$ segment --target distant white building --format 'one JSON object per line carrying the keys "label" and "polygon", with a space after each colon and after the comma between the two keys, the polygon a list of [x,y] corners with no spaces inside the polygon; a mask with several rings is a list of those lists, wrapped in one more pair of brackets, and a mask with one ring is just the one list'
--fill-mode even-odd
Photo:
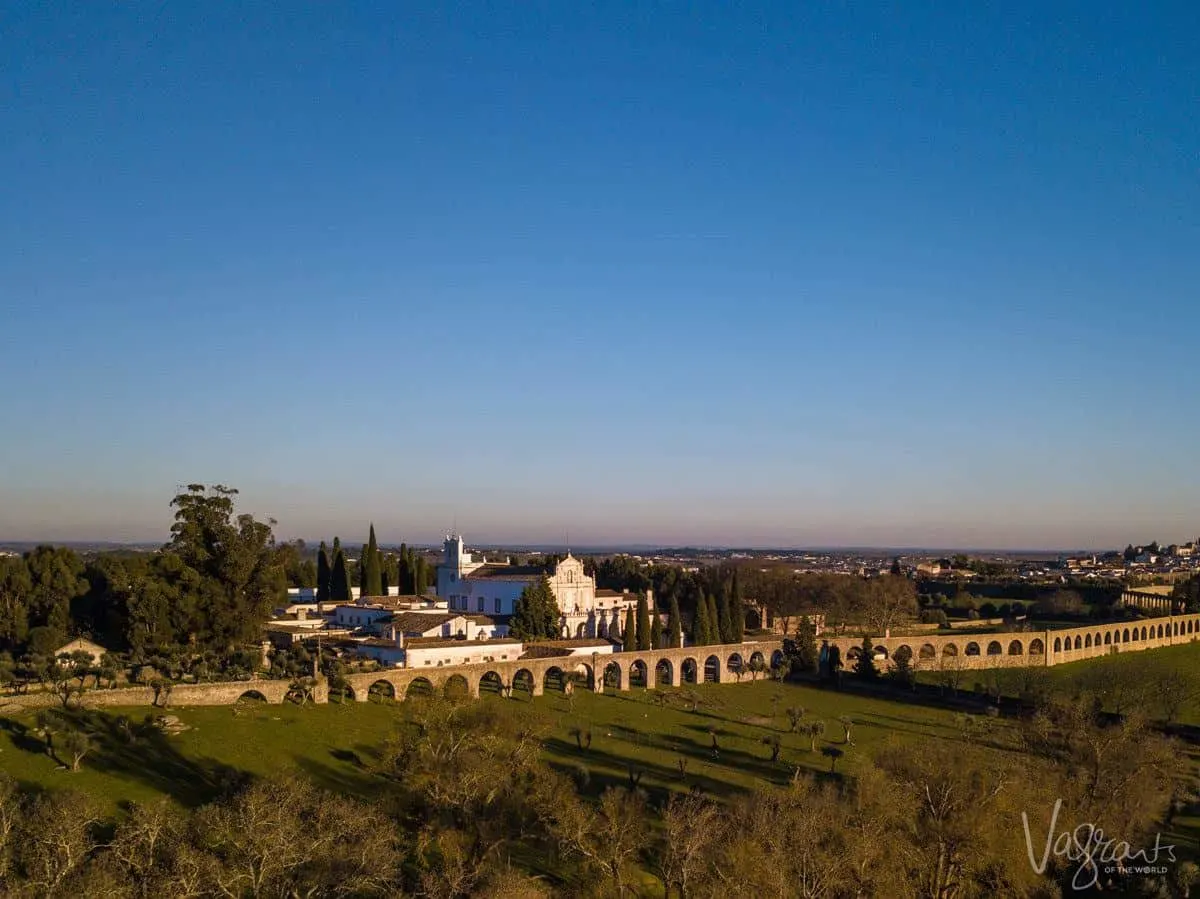
{"label": "distant white building", "polygon": [[86,652],[91,656],[92,664],[98,664],[103,655],[109,652],[105,647],[83,638],[77,638],[53,651],[53,657],[57,659],[65,655],[70,655],[76,652]]}
{"label": "distant white building", "polygon": [[450,610],[496,617],[505,624],[522,592],[545,575],[561,611],[560,632],[563,637],[600,637],[619,638],[626,610],[636,605],[637,595],[596,589],[594,578],[586,575],[582,562],[570,555],[558,563],[552,575],[547,575],[540,567],[478,561],[465,551],[462,536],[449,534],[444,541],[444,558],[437,570],[437,595],[447,600]]}

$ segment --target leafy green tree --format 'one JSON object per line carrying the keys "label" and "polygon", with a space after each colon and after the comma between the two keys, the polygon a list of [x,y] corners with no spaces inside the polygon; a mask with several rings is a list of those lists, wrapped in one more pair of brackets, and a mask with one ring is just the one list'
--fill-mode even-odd
{"label": "leafy green tree", "polygon": [[413,566],[414,574],[413,593],[416,595],[423,595],[428,587],[429,581],[429,569],[424,557],[416,555]]}
{"label": "leafy green tree", "polygon": [[813,674],[817,672],[819,665],[819,651],[817,646],[816,627],[808,616],[801,616],[796,631],[795,639],[791,644],[791,657],[792,667],[794,671],[805,674]]}
{"label": "leafy green tree", "polygon": [[25,559],[19,556],[0,557],[0,648],[15,649],[23,645],[27,637],[29,628],[28,611],[30,596],[33,589],[33,583]]}
{"label": "leafy green tree", "polygon": [[63,642],[70,631],[72,602],[88,593],[89,585],[83,577],[84,565],[75,552],[65,547],[40,546],[25,556],[32,586],[27,599],[28,619],[30,627],[42,626],[51,629]]}
{"label": "leafy green tree", "polygon": [[637,648],[643,651],[655,648],[651,628],[648,604],[645,594],[639,594],[636,611],[637,617]]}
{"label": "leafy green tree", "polygon": [[379,551],[374,526],[371,522],[368,542],[365,553],[363,595],[376,597],[385,595],[382,586],[382,575]]}
{"label": "leafy green tree", "polygon": [[351,588],[348,564],[343,550],[339,547],[335,552],[330,585],[331,600],[336,603],[347,603],[351,601]]}
{"label": "leafy green tree", "polygon": [[559,626],[561,615],[556,599],[547,579],[543,577],[524,589],[514,605],[514,612],[509,624],[509,631],[513,636],[526,640],[553,639],[559,637]]}
{"label": "leafy green tree", "polygon": [[679,648],[682,644],[682,621],[681,614],[677,598],[674,596],[671,597],[668,626],[668,630],[670,643],[670,648]]}
{"label": "leafy green tree", "polygon": [[316,598],[319,603],[329,602],[330,598],[331,578],[332,574],[329,555],[324,541],[322,541],[319,548],[317,564],[317,591]]}
{"label": "leafy green tree", "polygon": [[860,654],[855,665],[855,672],[857,676],[865,680],[873,680],[877,678],[878,674],[874,659],[874,649],[870,636],[864,636],[862,641]]}
{"label": "leafy green tree", "polygon": [[735,567],[732,576],[730,594],[731,638],[730,642],[737,643],[743,642],[745,634],[745,611],[737,568]]}
{"label": "leafy green tree", "polygon": [[622,647],[623,651],[631,651],[638,647],[637,638],[637,632],[635,614],[633,608],[628,608],[626,611],[622,636]]}
{"label": "leafy green tree", "polygon": [[697,603],[696,611],[693,617],[691,639],[693,645],[707,645],[710,638],[710,632],[707,603],[702,600]]}
{"label": "leafy green tree", "polygon": [[717,606],[717,627],[720,643],[727,644],[733,642],[733,629],[729,599],[726,592],[722,591]]}
{"label": "leafy green tree", "polygon": [[286,582],[282,568],[277,564],[272,528],[274,521],[258,522],[249,514],[235,515],[234,502],[238,490],[220,485],[208,488],[201,484],[191,484],[170,503],[176,510],[171,539],[162,550],[177,556],[185,566],[200,575],[197,589],[187,597],[193,611],[192,632],[199,643],[226,647],[257,640],[272,608],[286,597]]}

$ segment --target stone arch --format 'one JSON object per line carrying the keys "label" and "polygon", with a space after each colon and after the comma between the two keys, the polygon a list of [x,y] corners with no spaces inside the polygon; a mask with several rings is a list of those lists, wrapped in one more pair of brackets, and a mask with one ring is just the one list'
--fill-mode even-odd
{"label": "stone arch", "polygon": [[874,652],[877,657],[881,655],[884,660],[890,659],[890,654],[886,645],[880,644],[874,645]]}
{"label": "stone arch", "polygon": [[397,698],[395,685],[390,681],[385,679],[380,679],[371,684],[368,691],[368,701],[375,702],[394,702]]}
{"label": "stone arch", "polygon": [[613,661],[608,663],[605,667],[603,676],[604,680],[604,687],[607,689],[624,689],[624,673],[621,666],[618,662]]}
{"label": "stone arch", "polygon": [[1074,639],[1074,650],[1081,650],[1083,647],[1083,642],[1081,636],[1076,635]]}
{"label": "stone arch", "polygon": [[513,675],[512,682],[512,688],[514,692],[520,691],[532,695],[534,691],[535,680],[532,671],[523,667]]}
{"label": "stone arch", "polygon": [[1003,648],[999,641],[992,640],[987,644],[987,656],[1000,655],[1003,653]]}
{"label": "stone arch", "polygon": [[1101,646],[1101,633],[1098,631],[1094,633],[1093,644],[1095,646]]}
{"label": "stone arch", "polygon": [[244,692],[237,699],[237,703],[267,703],[268,701],[265,695],[259,691],[251,689]]}
{"label": "stone arch", "polygon": [[1053,644],[1053,651],[1057,653],[1062,651],[1062,643],[1061,638],[1056,637]]}
{"label": "stone arch", "polygon": [[332,703],[355,702],[357,699],[357,694],[352,684],[346,678],[334,678],[330,679],[330,684],[328,690],[328,702]]}
{"label": "stone arch", "polygon": [[422,677],[415,677],[407,686],[405,693],[406,700],[414,700],[432,698],[435,694],[435,690],[433,684],[428,678]]}
{"label": "stone arch", "polygon": [[649,686],[649,671],[647,663],[641,659],[635,659],[629,666],[629,679],[631,687],[638,687],[645,688]]}
{"label": "stone arch", "polygon": [[1092,648],[1092,636],[1089,632],[1089,634],[1085,635],[1084,648]]}
{"label": "stone arch", "polygon": [[902,644],[893,652],[892,657],[893,662],[900,662],[901,659],[905,659],[910,662],[913,660],[913,653],[910,646]]}
{"label": "stone arch", "polygon": [[681,673],[683,682],[691,684],[697,683],[699,679],[699,667],[696,659],[690,657],[683,660],[681,664]]}
{"label": "stone arch", "polygon": [[447,700],[458,701],[464,700],[471,697],[471,692],[470,685],[466,678],[460,674],[455,674],[446,679],[442,689],[443,695]]}
{"label": "stone arch", "polygon": [[1106,632],[1104,635],[1104,645],[1112,645],[1112,632]]}
{"label": "stone arch", "polygon": [[934,646],[930,643],[925,643],[920,647],[919,654],[919,658],[926,660],[935,658],[937,654]]}
{"label": "stone arch", "polygon": [[1010,642],[1008,649],[1008,655],[1012,656],[1017,655],[1024,655],[1024,647],[1020,640],[1015,639]]}
{"label": "stone arch", "polygon": [[656,685],[662,687],[672,685],[673,677],[673,664],[668,658],[662,658],[656,663],[655,670]]}
{"label": "stone arch", "polygon": [[1029,655],[1045,655],[1045,645],[1041,638],[1035,638],[1030,642],[1028,650]]}
{"label": "stone arch", "polygon": [[782,651],[777,649],[772,652],[771,661],[771,667],[774,669],[779,667],[785,664],[786,657]]}
{"label": "stone arch", "polygon": [[846,652],[845,657],[847,661],[855,661],[859,659],[861,655],[861,649],[858,645],[850,647]]}
{"label": "stone arch", "polygon": [[570,673],[574,680],[577,686],[583,686],[589,689],[594,689],[594,672],[591,665],[582,662],[577,664],[573,672]]}
{"label": "stone arch", "polygon": [[965,650],[965,655],[970,656],[979,656],[981,653],[980,643],[972,641],[967,643]]}
{"label": "stone arch", "polygon": [[704,668],[704,681],[707,683],[720,683],[721,665],[719,658],[715,655],[711,655],[705,659]]}
{"label": "stone arch", "polygon": [[727,670],[731,673],[736,674],[745,672],[746,665],[740,653],[736,652],[730,654],[727,660]]}
{"label": "stone arch", "polygon": [[1164,636],[1164,628],[1162,624],[1157,625],[1157,634],[1159,639],[1162,639]]}
{"label": "stone arch", "polygon": [[1126,643],[1130,642],[1130,633],[1128,628],[1125,628],[1122,632],[1121,638],[1121,642]]}
{"label": "stone arch", "polygon": [[543,674],[543,690],[564,693],[566,692],[566,687],[567,679],[563,669],[557,666],[550,666]]}
{"label": "stone arch", "polygon": [[502,695],[504,691],[503,679],[500,674],[494,671],[487,671],[480,677],[479,686],[479,692],[481,696],[486,694],[491,695]]}
{"label": "stone arch", "polygon": [[294,683],[288,687],[284,698],[284,702],[298,705],[302,705],[306,699],[306,694],[303,688],[298,683]]}
{"label": "stone arch", "polygon": [[1148,632],[1147,627],[1143,626],[1141,629],[1141,640],[1146,641],[1148,638]]}
{"label": "stone arch", "polygon": [[755,651],[751,653],[749,661],[750,668],[753,670],[761,670],[765,669],[765,659],[761,651]]}
{"label": "stone arch", "polygon": [[957,657],[959,653],[957,645],[955,643],[949,642],[942,646],[942,657]]}

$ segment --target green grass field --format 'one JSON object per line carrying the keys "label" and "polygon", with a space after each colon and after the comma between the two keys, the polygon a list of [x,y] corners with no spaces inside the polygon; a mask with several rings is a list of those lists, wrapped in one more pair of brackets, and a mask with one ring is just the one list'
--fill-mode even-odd
{"label": "green grass field", "polygon": [[[552,692],[536,699],[484,697],[483,702],[529,703],[548,729],[545,753],[549,762],[576,776],[586,767],[589,793],[613,782],[628,782],[631,768],[651,792],[701,784],[707,791],[723,796],[761,782],[786,783],[797,767],[825,771],[831,762],[820,750],[831,745],[845,751],[837,770],[846,770],[886,740],[959,739],[952,712],[940,709],[796,685],[762,681],[751,684],[698,686],[701,705],[693,712],[680,691],[667,690],[671,701],[661,705],[654,690],[597,695],[579,690],[573,700]],[[101,798],[113,810],[125,802],[168,796],[188,807],[206,802],[237,776],[261,776],[299,769],[329,788],[370,796],[374,786],[366,770],[373,754],[393,728],[401,706],[359,703],[321,706],[257,705],[237,714],[229,707],[170,708],[188,729],[171,737],[157,732],[130,745],[114,726],[120,713],[138,721],[148,712],[145,708],[82,713],[96,747],[76,773],[67,771],[45,752],[43,743],[33,735],[33,715],[0,719],[0,768],[26,784],[49,788],[73,786]],[[824,720],[828,729],[812,753],[809,736],[789,732],[788,707],[804,706],[807,718]],[[844,745],[839,716],[853,717],[852,746]],[[762,741],[774,734],[782,743],[779,761],[771,763],[771,747]],[[591,747],[579,748],[575,731],[591,731]],[[711,747],[714,732],[720,747],[715,757]]]}

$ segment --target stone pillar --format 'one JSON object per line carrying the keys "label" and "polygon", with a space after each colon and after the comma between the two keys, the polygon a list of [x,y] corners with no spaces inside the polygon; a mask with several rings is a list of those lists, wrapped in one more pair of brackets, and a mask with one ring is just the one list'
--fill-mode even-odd
{"label": "stone pillar", "polygon": [[630,677],[631,673],[631,664],[621,664],[619,661],[618,664],[621,668],[621,685],[620,690],[625,693],[631,689]]}
{"label": "stone pillar", "polygon": [[592,657],[593,687],[593,691],[598,694],[604,693],[604,673],[600,658],[600,653],[593,652]]}
{"label": "stone pillar", "polygon": [[481,677],[467,677],[468,689],[469,698],[476,699],[480,698],[480,686]]}
{"label": "stone pillar", "polygon": [[682,677],[682,669],[683,659],[672,660],[671,669],[671,686],[677,688],[681,687],[683,682]]}
{"label": "stone pillar", "polygon": [[535,697],[544,695],[544,680],[534,675],[532,687],[532,695]]}
{"label": "stone pillar", "polygon": [[646,689],[655,689],[656,685],[656,671],[657,659],[646,659]]}

